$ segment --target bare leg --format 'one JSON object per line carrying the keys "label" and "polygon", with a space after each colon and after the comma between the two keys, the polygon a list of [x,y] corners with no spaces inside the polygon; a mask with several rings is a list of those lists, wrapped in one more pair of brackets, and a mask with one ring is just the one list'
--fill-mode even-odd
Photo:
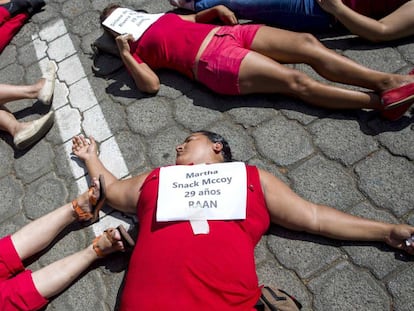
{"label": "bare leg", "polygon": [[[41,295],[46,298],[49,298],[59,293],[66,288],[84,271],[89,267],[92,262],[99,258],[91,243],[87,248],[53,263],[33,273],[32,275],[35,286]],[[100,248],[105,254],[109,254],[113,252],[122,250],[125,248],[122,244],[120,234],[118,230],[113,230],[111,234],[113,240],[118,242],[112,243],[101,236],[98,242]]]}
{"label": "bare leg", "polygon": [[26,124],[22,122],[18,122],[12,113],[11,113],[4,107],[0,107],[0,130],[8,132],[10,134],[14,137],[16,133],[23,129],[24,128]]}
{"label": "bare leg", "polygon": [[[14,85],[0,84],[0,105],[3,105],[11,101],[25,99],[36,99],[40,91],[44,85],[46,81],[43,77],[36,83],[32,85]],[[0,130],[6,131],[14,137],[16,133],[27,127],[29,123],[23,122],[18,122],[12,113],[11,113],[4,107],[0,107]]]}
{"label": "bare leg", "polygon": [[345,109],[354,109],[361,108],[380,109],[381,107],[379,96],[373,93],[367,93],[349,90],[324,84],[316,81],[305,74],[299,71],[291,69],[280,64],[267,57],[251,51],[242,62],[239,73],[239,79],[240,89],[242,94],[257,93],[278,93],[300,98],[306,102],[315,105],[326,108]]}
{"label": "bare leg", "polygon": [[414,81],[414,76],[392,74],[379,72],[365,67],[323,46],[316,38],[309,34],[291,32],[271,27],[264,26],[259,29],[253,42],[251,48],[252,50],[269,57],[280,63],[303,63],[308,64],[314,68],[319,74],[329,80],[346,84],[358,86],[380,92],[409,83]]}
{"label": "bare leg", "polygon": [[[71,202],[33,221],[26,225],[11,236],[12,241],[17,252],[22,261],[47,247],[60,232],[69,224],[76,220],[76,213],[75,215]],[[86,192],[77,197],[78,205],[87,210],[89,209],[89,201],[88,192]],[[99,195],[99,188],[100,186],[98,181],[94,179],[94,190],[92,195],[98,199]]]}
{"label": "bare leg", "polygon": [[0,105],[16,100],[25,99],[36,99],[38,96],[40,91],[46,82],[45,78],[42,78],[34,84],[30,85],[16,85],[0,84]]}

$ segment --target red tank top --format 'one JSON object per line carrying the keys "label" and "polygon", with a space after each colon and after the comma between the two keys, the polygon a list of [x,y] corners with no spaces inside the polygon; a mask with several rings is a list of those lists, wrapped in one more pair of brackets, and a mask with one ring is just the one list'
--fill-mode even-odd
{"label": "red tank top", "polygon": [[376,18],[381,18],[389,14],[394,11],[409,0],[343,0],[344,4],[345,4],[352,9],[357,12],[363,15]]}
{"label": "red tank top", "polygon": [[135,42],[130,44],[132,56],[140,63],[144,62],[152,69],[156,69],[163,68],[175,70],[193,79],[192,67],[197,53],[203,41],[209,32],[217,26],[209,24],[204,24],[196,23],[184,20],[175,14],[170,13],[163,16],[147,29],[140,39]]}
{"label": "red tank top", "polygon": [[263,195],[257,168],[246,164],[247,178],[247,215],[245,220],[229,221],[209,221],[210,233],[205,235],[194,235],[189,221],[165,222],[155,222],[159,176],[159,169],[152,171],[144,182],[137,207],[139,223],[139,230],[137,243],[131,258],[121,301],[121,311],[138,310],[142,311],[153,310],[177,310],[200,311],[253,310],[261,292],[255,268],[254,253],[255,246],[270,225],[270,218]]}

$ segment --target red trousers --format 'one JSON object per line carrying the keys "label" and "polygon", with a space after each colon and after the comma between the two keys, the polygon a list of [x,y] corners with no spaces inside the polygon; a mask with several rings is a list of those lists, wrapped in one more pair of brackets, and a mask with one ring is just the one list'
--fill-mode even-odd
{"label": "red trousers", "polygon": [[24,24],[29,17],[29,13],[20,13],[15,16],[11,17],[9,11],[3,7],[0,7],[0,54],[14,36],[20,29]]}
{"label": "red trousers", "polygon": [[39,310],[48,303],[47,299],[40,295],[33,282],[31,270],[25,270],[22,262],[15,249],[10,236],[0,239],[0,309],[3,311],[30,311]]}

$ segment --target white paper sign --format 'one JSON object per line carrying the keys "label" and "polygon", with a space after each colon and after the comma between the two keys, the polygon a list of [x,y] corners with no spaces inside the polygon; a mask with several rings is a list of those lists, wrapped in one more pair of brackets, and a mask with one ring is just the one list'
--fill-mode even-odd
{"label": "white paper sign", "polygon": [[241,162],[233,162],[229,163],[206,164],[194,165],[179,165],[160,168],[159,188],[156,217],[157,221],[200,220],[227,220],[246,219],[247,180],[245,164]]}
{"label": "white paper sign", "polygon": [[164,15],[164,13],[154,14],[150,14],[142,12],[137,12],[133,10],[125,8],[117,8],[106,18],[102,24],[112,30],[119,34],[131,34],[135,41],[139,39],[146,30],[156,21],[162,16]]}

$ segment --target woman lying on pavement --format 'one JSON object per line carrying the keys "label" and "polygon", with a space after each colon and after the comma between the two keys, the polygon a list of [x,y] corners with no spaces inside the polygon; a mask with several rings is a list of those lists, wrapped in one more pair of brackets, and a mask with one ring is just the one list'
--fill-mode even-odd
{"label": "woman lying on pavement", "polygon": [[239,18],[262,22],[282,28],[299,31],[321,31],[330,29],[341,24],[353,33],[371,41],[389,41],[414,35],[414,0],[408,0],[169,0],[172,5],[190,10],[201,11],[219,5],[224,5],[233,11]]}
{"label": "woman lying on pavement", "polygon": [[117,251],[124,251],[129,245],[133,246],[134,242],[122,226],[108,229],[100,236],[96,238],[89,246],[80,251],[46,266],[35,272],[25,269],[23,261],[45,249],[57,236],[63,229],[75,221],[83,222],[96,220],[99,210],[102,206],[105,198],[102,177],[98,180],[94,178],[90,189],[72,202],[60,207],[53,211],[31,222],[13,234],[0,239],[0,303],[2,311],[39,310],[48,303],[48,299],[60,293],[65,289],[96,260]]}
{"label": "woman lying on pavement", "polygon": [[278,178],[266,171],[241,162],[233,162],[230,146],[222,136],[208,131],[199,131],[191,134],[176,149],[176,164],[154,169],[120,181],[100,162],[96,141],[91,137],[76,136],[72,140],[72,153],[85,163],[89,176],[105,176],[107,203],[119,211],[136,215],[139,220],[138,238],[129,263],[120,304],[120,311],[173,310],[241,310],[252,311],[261,294],[261,288],[258,282],[254,257],[254,248],[269,228],[270,223],[290,229],[342,240],[379,241],[414,255],[414,243],[407,241],[414,233],[414,227],[404,224],[393,224],[375,221],[351,215],[331,207],[310,202],[300,197]]}
{"label": "woman lying on pavement", "polygon": [[[155,93],[159,90],[160,82],[154,70],[164,68],[175,70],[203,84],[219,94],[238,95],[257,93],[277,93],[299,98],[310,104],[331,109],[360,109],[364,108],[379,110],[386,119],[397,120],[408,110],[414,101],[414,76],[379,72],[365,67],[324,47],[316,38],[309,34],[297,33],[261,25],[239,25],[233,12],[221,5],[191,15],[161,14],[148,14],[136,12],[110,4],[101,15],[102,24],[115,38],[123,62],[133,78],[139,90],[150,93]],[[310,65],[318,74],[331,81],[362,87],[373,91],[369,92],[348,89],[319,82],[300,71],[286,67],[283,63],[304,63]],[[129,33],[125,33],[125,28],[117,27],[123,16],[132,16],[131,20],[143,18],[149,23],[144,23],[146,28],[137,28]],[[208,23],[217,19],[230,26],[219,26]],[[127,23],[120,23],[123,27]]]}

